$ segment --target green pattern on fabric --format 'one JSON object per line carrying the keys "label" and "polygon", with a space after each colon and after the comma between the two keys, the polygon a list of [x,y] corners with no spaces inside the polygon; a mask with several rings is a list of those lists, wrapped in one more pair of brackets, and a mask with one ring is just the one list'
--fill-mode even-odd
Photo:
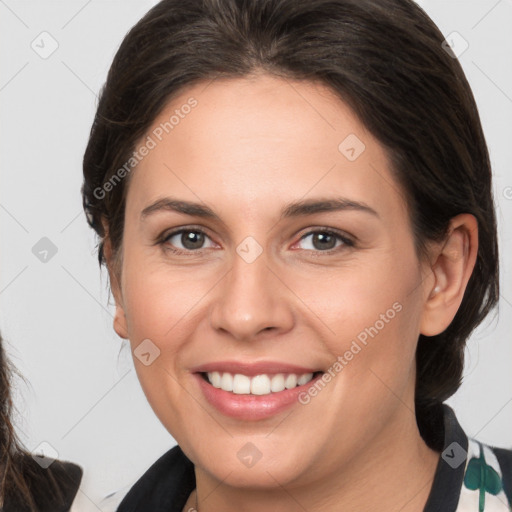
{"label": "green pattern on fabric", "polygon": [[479,512],[484,512],[485,508],[485,492],[495,496],[499,494],[502,489],[502,482],[499,474],[490,466],[486,463],[483,448],[480,442],[479,444],[480,450],[480,458],[472,457],[469,461],[464,478],[464,483],[465,487],[471,490],[479,490]]}

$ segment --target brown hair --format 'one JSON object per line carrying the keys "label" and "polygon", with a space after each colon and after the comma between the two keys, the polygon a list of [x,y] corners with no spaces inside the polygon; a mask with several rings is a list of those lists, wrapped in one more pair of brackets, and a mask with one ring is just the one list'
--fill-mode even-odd
{"label": "brown hair", "polygon": [[418,253],[423,255],[426,241],[444,239],[451,218],[461,213],[472,213],[478,221],[479,246],[476,264],[461,305],[453,321],[443,333],[430,337],[420,336],[417,351],[416,409],[420,430],[429,417],[430,410],[453,394],[461,383],[465,341],[496,303],[499,295],[497,238],[489,156],[474,98],[458,60],[442,47],[444,36],[423,10],[410,0],[164,0],[148,12],[127,34],[114,59],[102,91],[83,162],[83,203],[89,223],[100,237],[98,260],[104,263],[103,244],[105,234],[101,220],[106,222],[114,254],[119,250],[122,241],[127,180],[123,180],[107,193],[98,193],[131,156],[137,142],[169,100],[189,85],[218,77],[243,77],[259,71],[291,79],[320,81],[330,87],[356,114],[387,151],[397,179],[404,189],[410,212]]}
{"label": "brown hair", "polygon": [[4,512],[38,512],[42,510],[55,510],[67,505],[70,498],[69,493],[65,496],[66,486],[75,486],[80,481],[82,469],[77,466],[69,467],[59,461],[54,462],[46,469],[42,468],[23,447],[18,438],[11,420],[14,407],[11,392],[11,381],[14,374],[21,376],[6,355],[3,345],[3,341],[0,334],[0,510]]}
{"label": "brown hair", "polygon": [[3,341],[0,335],[0,472],[1,476],[0,485],[0,509],[4,510],[4,506],[7,496],[17,495],[18,497],[22,497],[29,507],[30,512],[37,510],[25,477],[20,464],[20,456],[23,452],[11,420],[13,407],[10,384],[12,376],[16,371],[6,356],[3,345]]}

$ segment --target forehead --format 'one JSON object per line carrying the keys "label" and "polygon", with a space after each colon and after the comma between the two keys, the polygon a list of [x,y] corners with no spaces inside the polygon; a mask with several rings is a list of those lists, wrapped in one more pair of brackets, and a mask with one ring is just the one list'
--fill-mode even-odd
{"label": "forehead", "polygon": [[317,82],[299,81],[261,75],[245,78],[225,79],[199,83],[185,89],[167,104],[138,144],[145,144],[151,139],[152,148],[137,166],[133,174],[128,199],[140,210],[149,201],[169,193],[181,195],[185,199],[215,204],[229,200],[232,205],[259,214],[259,208],[268,211],[270,199],[281,198],[285,202],[309,195],[324,195],[332,192],[384,208],[396,207],[397,202],[404,207],[399,186],[392,177],[386,153],[380,144],[366,129],[347,105],[326,86]]}

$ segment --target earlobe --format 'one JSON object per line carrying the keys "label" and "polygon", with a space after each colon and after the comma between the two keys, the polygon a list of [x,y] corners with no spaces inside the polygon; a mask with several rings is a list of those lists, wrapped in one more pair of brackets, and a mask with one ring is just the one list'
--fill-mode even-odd
{"label": "earlobe", "polygon": [[431,267],[432,272],[435,279],[435,285],[425,292],[426,298],[420,326],[420,333],[426,336],[433,336],[441,333],[449,326],[456,314],[462,302],[466,288],[474,268],[478,251],[478,226],[475,217],[469,214],[460,214],[451,220],[448,234]]}
{"label": "earlobe", "polygon": [[124,310],[121,306],[116,303],[116,311],[114,316],[113,327],[118,336],[124,339],[128,339],[127,327],[126,318]]}
{"label": "earlobe", "polygon": [[117,274],[113,268],[109,265],[108,267],[111,290],[115,301],[115,312],[113,326],[116,333],[123,339],[128,339],[126,318],[122,296],[121,288]]}
{"label": "earlobe", "polygon": [[111,290],[114,297],[116,310],[114,316],[113,327],[118,336],[124,339],[128,339],[127,323],[122,298],[122,293],[120,284],[115,266],[110,239],[105,235],[103,246],[103,252],[105,257],[106,265],[108,270]]}

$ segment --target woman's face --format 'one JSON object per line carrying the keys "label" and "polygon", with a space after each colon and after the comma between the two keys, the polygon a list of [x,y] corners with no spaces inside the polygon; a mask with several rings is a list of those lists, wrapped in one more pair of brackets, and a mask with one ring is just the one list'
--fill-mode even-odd
{"label": "woman's face", "polygon": [[384,151],[347,106],[322,85],[261,76],[217,81],[191,86],[166,107],[139,144],[149,148],[132,175],[127,198],[119,286],[114,285],[117,304],[116,331],[130,339],[139,380],[155,413],[202,473],[227,484],[260,487],[301,485],[323,478],[350,463],[355,472],[358,460],[377,460],[385,444],[414,431],[415,350],[426,299],[433,286],[431,276],[417,258],[408,214],[401,188],[393,177]]}

